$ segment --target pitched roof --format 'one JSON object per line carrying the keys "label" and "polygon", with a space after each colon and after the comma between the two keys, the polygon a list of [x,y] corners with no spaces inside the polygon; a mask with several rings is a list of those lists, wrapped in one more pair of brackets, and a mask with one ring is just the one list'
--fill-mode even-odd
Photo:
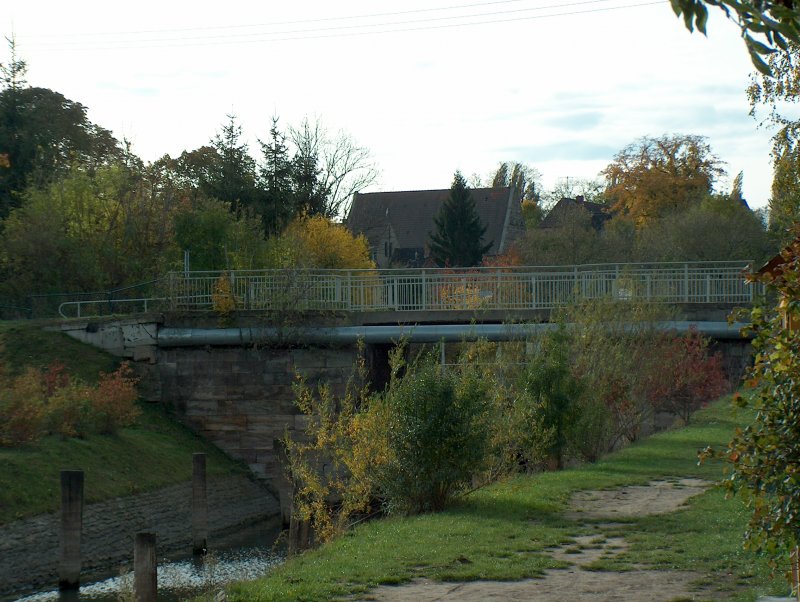
{"label": "pitched roof", "polygon": [[591,226],[597,230],[601,230],[605,221],[609,220],[612,216],[607,205],[586,201],[583,196],[578,196],[574,199],[564,197],[552,208],[548,214],[539,225],[539,228],[551,228],[560,226],[565,212],[569,211],[569,207],[578,207],[583,209],[588,212],[591,217]]}
{"label": "pitched roof", "polygon": [[[450,189],[436,190],[360,193],[354,196],[346,224],[354,234],[363,233],[374,246],[390,226],[400,248],[423,248],[427,245],[431,232],[435,229],[434,218],[449,195]],[[483,238],[484,243],[493,242],[487,254],[497,254],[502,240],[511,191],[509,187],[469,189],[481,221],[487,228]]]}

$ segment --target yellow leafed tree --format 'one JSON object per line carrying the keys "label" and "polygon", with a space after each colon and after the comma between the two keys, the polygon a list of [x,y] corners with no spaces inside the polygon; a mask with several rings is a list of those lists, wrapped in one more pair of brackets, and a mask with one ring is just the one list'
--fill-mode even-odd
{"label": "yellow leafed tree", "polygon": [[375,269],[375,264],[371,259],[367,240],[363,235],[355,236],[342,224],[335,223],[325,217],[317,215],[312,217],[301,217],[294,220],[273,247],[273,256],[279,264],[274,267],[299,267],[329,269]]}

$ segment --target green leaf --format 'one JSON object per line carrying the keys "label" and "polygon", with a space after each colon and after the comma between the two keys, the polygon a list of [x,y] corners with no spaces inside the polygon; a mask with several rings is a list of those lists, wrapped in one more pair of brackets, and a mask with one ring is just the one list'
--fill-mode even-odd
{"label": "green leaf", "polygon": [[698,30],[706,36],[706,26],[708,18],[708,12],[706,8],[703,4],[699,3],[695,5],[694,9],[696,20],[696,25]]}
{"label": "green leaf", "polygon": [[748,48],[750,52],[751,60],[756,69],[764,75],[769,77],[773,76],[771,70],[768,64],[761,58],[757,52],[750,48],[748,43]]}
{"label": "green leaf", "polygon": [[684,22],[686,27],[690,32],[694,32],[693,17],[693,11],[687,11],[683,13]]}
{"label": "green leaf", "polygon": [[753,50],[760,54],[771,54],[775,52],[775,49],[771,48],[768,46],[746,35],[746,42],[748,46]]}

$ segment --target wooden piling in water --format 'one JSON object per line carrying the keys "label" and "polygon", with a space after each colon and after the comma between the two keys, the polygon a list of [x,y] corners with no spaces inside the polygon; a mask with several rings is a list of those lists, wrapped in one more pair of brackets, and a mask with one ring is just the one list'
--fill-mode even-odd
{"label": "wooden piling in water", "polygon": [[207,486],[206,475],[206,453],[193,453],[192,505],[192,527],[193,555],[202,555],[207,552],[208,524]]}
{"label": "wooden piling in water", "polygon": [[155,602],[157,598],[157,571],[156,548],[156,535],[152,533],[137,533],[135,537],[134,554],[134,595],[136,602]]}
{"label": "wooden piling in water", "polygon": [[58,570],[60,590],[79,589],[81,566],[81,549],[82,517],[84,493],[84,473],[80,470],[62,470],[60,474],[61,492],[60,560]]}

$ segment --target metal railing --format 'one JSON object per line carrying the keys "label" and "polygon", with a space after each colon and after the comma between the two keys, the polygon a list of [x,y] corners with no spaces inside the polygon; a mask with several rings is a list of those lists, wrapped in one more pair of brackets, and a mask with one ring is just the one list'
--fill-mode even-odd
{"label": "metal railing", "polygon": [[77,300],[62,303],[58,311],[65,317],[95,314],[109,307],[120,313],[126,308],[136,311],[165,307],[174,310],[206,310],[225,307],[241,310],[269,310],[412,311],[551,309],[579,299],[611,298],[676,304],[689,303],[734,305],[751,303],[760,290],[745,282],[744,275],[751,265],[745,261],[696,263],[604,264],[565,266],[444,269],[336,270],[261,270],[170,273],[166,278],[164,296],[156,298]]}

